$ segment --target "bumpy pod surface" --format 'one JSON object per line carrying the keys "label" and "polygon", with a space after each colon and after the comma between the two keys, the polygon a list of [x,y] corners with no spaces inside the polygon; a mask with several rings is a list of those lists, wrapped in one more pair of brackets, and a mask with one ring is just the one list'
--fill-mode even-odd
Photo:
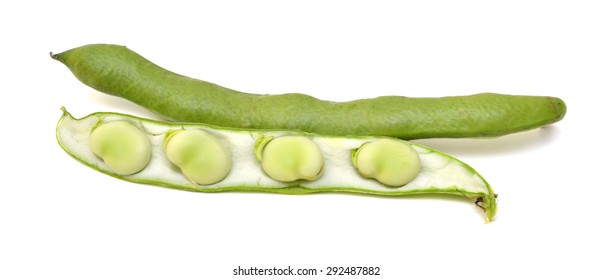
{"label": "bumpy pod surface", "polygon": [[160,67],[124,46],[101,44],[81,46],[51,57],[65,64],[80,81],[99,91],[129,100],[171,121],[199,122],[228,127],[244,128],[297,130],[328,135],[351,135],[390,136],[406,139],[476,137],[498,136],[532,129],[554,123],[562,119],[566,111],[566,104],[557,97],[509,95],[490,93],[482,93],[473,95],[435,98],[413,98],[401,96],[387,96],[343,102],[324,101],[308,95],[296,93],[266,95],[245,93],[227,88],[208,82],[179,75]]}
{"label": "bumpy pod surface", "polygon": [[[496,196],[491,187],[480,174],[464,163],[450,156],[427,147],[403,140],[397,140],[409,145],[417,152],[420,163],[419,173],[414,179],[405,184],[397,186],[388,186],[375,180],[361,176],[353,164],[352,157],[355,151],[367,143],[386,138],[382,137],[355,136],[349,137],[327,136],[288,130],[262,130],[227,128],[203,124],[162,122],[114,113],[95,113],[80,119],[75,119],[65,110],[58,123],[56,133],[59,144],[69,155],[86,165],[96,170],[123,180],[178,189],[201,192],[241,191],[268,192],[287,194],[302,194],[320,192],[342,192],[384,196],[403,196],[419,194],[451,194],[474,200],[485,212],[485,220],[490,221],[496,213]],[[231,159],[231,170],[221,181],[207,185],[199,184],[184,176],[180,169],[173,165],[164,154],[164,140],[168,132],[178,130],[201,130],[213,136],[228,149]],[[118,174],[108,167],[100,157],[93,153],[88,144],[92,129],[99,123],[126,121],[141,129],[148,139],[151,146],[152,156],[146,167],[137,173],[126,175]],[[283,182],[272,178],[265,173],[257,156],[256,148],[262,139],[270,137],[279,138],[285,136],[298,136],[307,138],[316,144],[321,153],[324,163],[320,176],[312,180],[299,180],[291,182]]]}

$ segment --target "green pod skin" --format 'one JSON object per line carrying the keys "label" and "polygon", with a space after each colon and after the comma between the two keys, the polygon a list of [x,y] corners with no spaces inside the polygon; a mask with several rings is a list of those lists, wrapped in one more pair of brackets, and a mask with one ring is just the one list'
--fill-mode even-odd
{"label": "green pod skin", "polygon": [[[481,175],[468,165],[448,155],[405,140],[396,140],[411,146],[418,154],[421,166],[417,177],[404,185],[388,186],[374,179],[362,177],[353,165],[352,156],[355,151],[367,143],[382,139],[390,139],[383,137],[353,136],[349,137],[335,136],[325,136],[298,131],[280,130],[264,130],[225,128],[205,124],[162,122],[116,113],[95,113],[77,120],[62,108],[64,112],[57,125],[56,136],[59,144],[69,155],[84,164],[98,171],[126,181],[166,187],[176,189],[200,192],[217,192],[228,191],[251,192],[267,192],[285,194],[302,194],[326,192],[356,193],[381,196],[405,196],[421,194],[434,194],[453,195],[467,198],[472,200],[485,211],[485,222],[491,221],[497,212],[496,197],[491,187]],[[166,132],[183,129],[188,130],[203,130],[225,144],[231,155],[231,169],[225,178],[215,183],[207,185],[199,184],[188,178],[164,155],[163,149]],[[99,122],[126,121],[139,127],[147,137],[151,146],[152,156],[147,166],[136,174],[122,175],[112,171],[102,159],[95,155],[90,148],[88,142],[92,130]],[[300,180],[289,182],[283,182],[266,175],[258,158],[256,148],[262,139],[269,137],[279,138],[285,136],[297,136],[309,138],[320,149],[324,162],[324,169],[318,177],[312,180]]]}
{"label": "green pod skin", "polygon": [[179,75],[160,67],[124,46],[100,44],[81,46],[58,54],[51,54],[52,58],[64,63],[81,82],[99,91],[129,100],[171,121],[198,122],[228,127],[266,129],[282,129],[297,130],[326,135],[357,135],[398,137],[403,139],[485,137],[499,136],[532,129],[551,124],[562,119],[566,112],[566,104],[557,97],[508,95],[487,93],[464,96],[433,98],[414,98],[399,96],[387,96],[343,102],[335,102],[320,100],[311,96],[297,93],[270,95],[251,94],[230,89],[208,82]]}

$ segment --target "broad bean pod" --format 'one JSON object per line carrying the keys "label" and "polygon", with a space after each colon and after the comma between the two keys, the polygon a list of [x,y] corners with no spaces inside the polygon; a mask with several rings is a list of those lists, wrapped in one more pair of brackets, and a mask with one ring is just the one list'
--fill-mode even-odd
{"label": "broad bean pod", "polygon": [[[71,156],[82,163],[98,171],[123,180],[184,190],[202,192],[240,191],[247,192],[268,192],[286,194],[302,194],[322,192],[340,192],[384,196],[404,196],[420,194],[449,194],[471,199],[484,210],[485,221],[491,221],[497,212],[496,197],[491,187],[481,175],[468,165],[450,156],[427,147],[404,140],[386,137],[354,136],[328,136],[289,130],[263,130],[227,128],[204,124],[165,122],[146,119],[123,114],[98,112],[77,120],[63,108],[63,113],[57,125],[56,134],[60,146]],[[138,168],[128,168],[130,172],[118,172],[108,165],[113,156],[95,152],[102,141],[105,149],[128,149],[131,154],[142,152],[146,157],[133,156],[130,163]],[[130,131],[136,129],[141,132],[130,134],[133,139],[147,137],[145,141],[125,140],[130,146],[124,146],[116,141],[105,141],[104,135],[95,130],[105,126],[107,137],[115,137],[114,126],[123,129],[127,122]],[[150,145],[150,149],[135,148],[133,144]],[[287,177],[283,175],[294,171],[298,176]],[[290,155],[293,146],[298,151],[295,156]],[[101,139],[91,141],[92,134]],[[182,131],[197,131],[197,133],[182,133]],[[385,166],[389,163],[399,163],[392,166]],[[402,170],[411,174],[405,177]],[[270,150],[265,150],[273,145],[277,146]],[[201,165],[203,173],[197,170]]]}
{"label": "broad bean pod", "polygon": [[436,138],[483,137],[499,136],[545,126],[561,120],[566,112],[566,104],[557,97],[514,95],[483,93],[473,95],[432,98],[414,98],[403,96],[387,96],[343,102],[336,102],[321,100],[308,95],[296,93],[280,94],[250,94],[231,89],[208,82],[183,76],[164,69],[124,46],[101,44],[94,44],[76,48],[50,56],[66,65],[79,80],[98,91],[127,99],[171,121],[199,122],[228,127],[244,128],[297,130],[327,135],[347,135],[388,136],[406,139]]}

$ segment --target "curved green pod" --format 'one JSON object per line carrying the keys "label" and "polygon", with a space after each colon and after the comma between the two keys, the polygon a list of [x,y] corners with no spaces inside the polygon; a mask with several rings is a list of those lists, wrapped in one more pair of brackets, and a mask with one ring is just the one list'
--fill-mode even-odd
{"label": "curved green pod", "polygon": [[310,96],[296,93],[269,95],[250,94],[226,88],[212,83],[183,76],[164,69],[125,47],[116,45],[96,44],[79,47],[57,54],[51,54],[53,58],[65,64],[80,81],[99,91],[129,100],[171,121],[199,122],[227,127],[269,129],[288,129],[328,135],[353,135],[388,136],[406,139],[476,137],[498,136],[536,128],[557,122],[565,116],[566,105],[560,98],[539,96],[525,96],[484,93],[467,96],[432,98],[414,98],[399,96],[387,96],[343,102],[335,102],[320,100]]}
{"label": "curved green pod", "polygon": [[[87,166],[106,174],[127,181],[198,192],[242,191],[253,192],[267,192],[287,194],[301,194],[323,192],[336,192],[357,193],[384,196],[403,196],[419,194],[451,194],[474,200],[485,212],[485,221],[490,221],[496,213],[496,197],[490,185],[473,169],[464,163],[448,155],[408,141],[395,139],[411,146],[417,153],[420,163],[419,173],[414,179],[405,184],[397,186],[387,186],[374,179],[364,178],[353,165],[352,155],[363,145],[387,137],[352,136],[354,137],[328,136],[285,130],[261,130],[226,128],[194,123],[176,123],[155,121],[117,113],[94,113],[77,120],[62,108],[64,112],[58,123],[56,134],[60,146],[71,156]],[[216,183],[205,185],[199,184],[185,176],[164,154],[164,140],[169,133],[174,133],[178,130],[202,130],[216,138],[227,147],[231,161],[231,169],[225,177]],[[298,136],[307,138],[318,146],[324,161],[320,176],[312,180],[300,180],[289,182],[278,181],[267,175],[263,170],[256,151],[264,138],[284,136]],[[143,170],[130,175],[121,175],[114,172],[90,149],[89,140],[92,130],[101,123],[109,123],[117,121],[125,121],[140,129],[146,136],[151,146],[151,159]]]}

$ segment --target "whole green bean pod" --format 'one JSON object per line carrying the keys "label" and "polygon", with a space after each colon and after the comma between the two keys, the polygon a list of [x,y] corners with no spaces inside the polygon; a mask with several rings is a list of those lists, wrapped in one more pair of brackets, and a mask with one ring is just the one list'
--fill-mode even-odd
{"label": "whole green bean pod", "polygon": [[401,96],[387,96],[343,102],[324,101],[308,95],[296,93],[266,95],[245,93],[227,88],[208,82],[179,75],[160,67],[124,46],[100,44],[93,44],[50,55],[66,65],[79,80],[98,91],[127,99],[171,121],[199,122],[228,127],[244,128],[300,130],[319,134],[337,135],[391,136],[405,139],[479,137],[499,136],[532,129],[551,124],[562,119],[566,112],[566,104],[557,97],[509,95],[488,93],[463,96],[432,98],[413,98]]}

